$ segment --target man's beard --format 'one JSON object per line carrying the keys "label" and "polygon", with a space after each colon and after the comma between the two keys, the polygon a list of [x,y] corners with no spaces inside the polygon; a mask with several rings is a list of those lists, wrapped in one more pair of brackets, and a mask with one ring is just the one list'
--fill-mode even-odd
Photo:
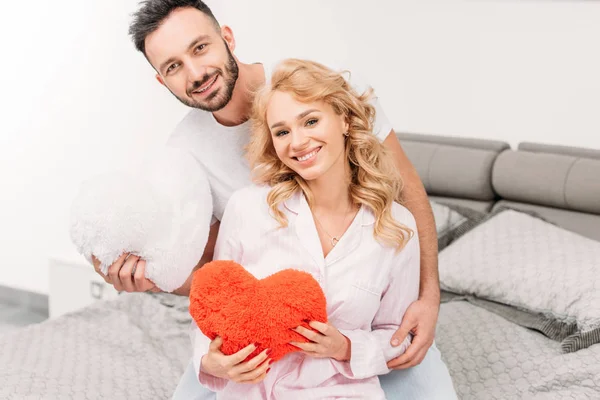
{"label": "man's beard", "polygon": [[[176,96],[182,103],[190,107],[200,109],[209,112],[215,112],[220,110],[226,106],[230,101],[239,75],[239,68],[226,43],[225,45],[228,55],[228,59],[225,65],[225,71],[219,68],[213,73],[209,75],[205,74],[202,79],[194,82],[186,91],[187,97],[183,98]],[[216,77],[219,74],[223,79],[223,87],[219,90],[214,91],[202,101],[197,101],[192,98],[192,92],[201,87]]]}

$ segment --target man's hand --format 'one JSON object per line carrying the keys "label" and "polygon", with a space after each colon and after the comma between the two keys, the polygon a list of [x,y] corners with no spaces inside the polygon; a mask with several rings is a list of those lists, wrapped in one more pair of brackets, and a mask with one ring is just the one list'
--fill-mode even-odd
{"label": "man's hand", "polygon": [[124,253],[108,268],[108,275],[103,274],[100,269],[100,262],[96,257],[92,256],[93,265],[95,270],[107,283],[112,284],[117,291],[136,292],[144,292],[148,291],[157,292],[161,290],[151,281],[145,278],[145,270],[146,262],[137,256],[126,253]]}
{"label": "man's hand", "polygon": [[350,360],[351,354],[351,344],[348,338],[332,325],[315,321],[310,321],[309,326],[318,332],[307,329],[301,326],[297,327],[295,331],[309,340],[309,343],[295,342],[289,343],[303,350],[303,352],[309,356],[317,358],[332,358],[341,361],[346,361]]}
{"label": "man's hand", "polygon": [[435,336],[435,329],[438,317],[439,307],[439,301],[431,301],[424,299],[419,299],[411,304],[408,308],[403,318],[401,325],[392,338],[391,344],[394,346],[401,344],[410,332],[414,335],[412,342],[404,354],[388,362],[388,368],[399,370],[409,368],[420,364],[424,358],[432,344]]}
{"label": "man's hand", "polygon": [[231,355],[226,355],[222,353],[220,349],[223,341],[220,337],[216,337],[210,344],[208,353],[202,357],[201,364],[201,370],[208,374],[219,378],[226,379],[239,383],[246,383],[251,384],[258,383],[264,380],[270,369],[269,366],[272,361],[268,358],[270,350],[266,349],[262,352],[247,362],[243,362],[257,347],[253,344],[249,345],[236,353]]}

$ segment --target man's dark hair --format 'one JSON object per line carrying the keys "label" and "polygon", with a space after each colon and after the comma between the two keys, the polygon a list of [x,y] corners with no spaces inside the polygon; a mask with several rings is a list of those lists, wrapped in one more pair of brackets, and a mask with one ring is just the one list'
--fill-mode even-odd
{"label": "man's dark hair", "polygon": [[165,19],[176,9],[189,7],[197,9],[206,15],[214,24],[216,28],[220,27],[218,22],[210,9],[203,1],[197,0],[144,0],[139,3],[139,9],[134,13],[132,21],[130,25],[129,32],[135,45],[136,49],[146,55],[145,48],[145,39],[152,33],[157,30]]}

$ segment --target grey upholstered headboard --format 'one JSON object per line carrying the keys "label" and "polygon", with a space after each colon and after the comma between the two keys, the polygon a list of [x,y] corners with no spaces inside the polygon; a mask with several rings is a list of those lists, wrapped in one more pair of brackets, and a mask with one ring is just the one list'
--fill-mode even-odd
{"label": "grey upholstered headboard", "polygon": [[502,199],[495,207],[503,205],[534,211],[544,218],[565,228],[600,241],[600,151],[568,147],[552,146],[529,143],[520,144],[518,151],[508,150],[499,155],[494,165],[492,179],[494,189]]}
{"label": "grey upholstered headboard", "polygon": [[522,143],[517,150],[512,150],[507,143],[494,141],[414,134],[397,134],[405,151],[415,166],[432,200],[453,203],[487,211],[496,209],[503,205],[534,212],[551,222],[588,237],[600,240],[600,150],[527,143]]}
{"label": "grey upholstered headboard", "polygon": [[430,197],[435,200],[466,206],[482,211],[489,211],[498,197],[492,187],[492,173],[494,162],[499,154],[510,147],[508,143],[488,140],[458,138],[430,135],[399,133],[398,137],[403,148],[419,174]]}

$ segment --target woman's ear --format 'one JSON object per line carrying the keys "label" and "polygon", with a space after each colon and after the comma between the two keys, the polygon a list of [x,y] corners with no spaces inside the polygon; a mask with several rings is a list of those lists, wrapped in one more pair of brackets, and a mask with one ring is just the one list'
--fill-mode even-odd
{"label": "woman's ear", "polygon": [[349,122],[347,118],[344,118],[343,125],[343,130],[344,134],[348,133],[349,131],[349,126],[350,126]]}
{"label": "woman's ear", "polygon": [[221,35],[223,39],[232,53],[235,49],[235,45],[236,45],[234,36],[233,32],[229,26],[223,25],[221,28]]}

